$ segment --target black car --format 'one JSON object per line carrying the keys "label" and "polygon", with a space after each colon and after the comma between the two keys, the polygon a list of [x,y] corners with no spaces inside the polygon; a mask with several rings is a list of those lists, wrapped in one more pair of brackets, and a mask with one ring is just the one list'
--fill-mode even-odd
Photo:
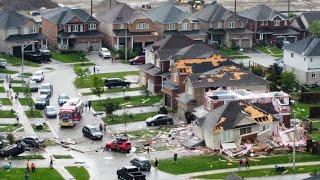
{"label": "black car", "polygon": [[98,131],[100,130],[95,127],[90,125],[87,125],[82,128],[82,132],[84,136],[89,138],[93,140],[97,139],[102,140],[103,136],[102,132]]}
{"label": "black car", "polygon": [[27,145],[25,146],[38,148],[40,147],[44,147],[45,146],[44,144],[44,140],[36,138],[37,137],[27,137],[20,139],[18,142],[22,141]]}
{"label": "black car", "polygon": [[117,78],[108,78],[110,79],[105,79],[104,81],[104,85],[110,89],[110,88],[123,87],[128,87],[130,86],[130,82],[122,80],[123,79]]}
{"label": "black car", "polygon": [[137,167],[133,166],[125,166],[127,167],[119,168],[117,171],[117,173],[118,179],[129,180],[146,180],[146,175],[139,171]]}
{"label": "black car", "polygon": [[49,105],[49,96],[44,94],[41,95],[36,99],[35,104],[35,108],[38,109],[43,109],[47,106]]}
{"label": "black car", "polygon": [[50,59],[52,56],[50,52],[36,51],[38,52],[34,51],[25,51],[24,54],[24,58],[25,60],[29,60],[29,61],[37,63],[41,63],[42,60],[50,60]]}
{"label": "black car", "polygon": [[16,156],[23,153],[24,151],[25,153],[25,150],[26,146],[24,142],[19,142],[19,143],[3,148],[5,149],[0,149],[0,157],[3,157]]}
{"label": "black car", "polygon": [[135,166],[139,169],[137,170],[145,170],[150,171],[151,167],[151,163],[150,162],[147,158],[143,157],[137,157],[130,161],[131,165]]}
{"label": "black car", "polygon": [[147,119],[146,121],[146,125],[148,126],[163,125],[173,125],[173,120],[171,116],[169,115],[163,114],[160,114],[156,115]]}

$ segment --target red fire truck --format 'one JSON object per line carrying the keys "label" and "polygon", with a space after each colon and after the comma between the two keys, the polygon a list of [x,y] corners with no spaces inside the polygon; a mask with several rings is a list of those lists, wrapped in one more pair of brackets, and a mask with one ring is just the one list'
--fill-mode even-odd
{"label": "red fire truck", "polygon": [[83,113],[84,105],[83,101],[79,98],[71,98],[60,108],[59,113],[59,125],[62,126],[73,126],[78,122],[81,120],[81,114]]}

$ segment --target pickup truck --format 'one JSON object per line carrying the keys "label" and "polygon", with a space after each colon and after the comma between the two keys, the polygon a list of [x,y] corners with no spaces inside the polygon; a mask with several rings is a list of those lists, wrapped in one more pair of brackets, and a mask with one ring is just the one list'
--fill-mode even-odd
{"label": "pickup truck", "polygon": [[41,63],[41,60],[50,60],[51,56],[51,53],[39,51],[35,52],[36,51],[26,51],[25,50],[24,55],[25,60],[29,60],[29,61],[37,63]]}
{"label": "pickup truck", "polygon": [[146,180],[146,175],[139,171],[138,172],[138,168],[134,166],[124,166],[126,167],[119,168],[117,171],[117,173],[118,179],[129,180]]}

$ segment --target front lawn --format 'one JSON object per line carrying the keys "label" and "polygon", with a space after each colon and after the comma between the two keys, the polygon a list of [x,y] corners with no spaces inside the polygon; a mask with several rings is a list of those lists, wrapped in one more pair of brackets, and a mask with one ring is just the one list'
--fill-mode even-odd
{"label": "front lawn", "polygon": [[51,132],[51,131],[46,123],[43,123],[43,129],[36,129],[36,124],[31,124],[34,131],[37,132]]}
{"label": "front lawn", "polygon": [[86,62],[84,63],[80,63],[74,64],[74,67],[82,67],[93,66],[96,64],[91,62]]}
{"label": "front lawn", "polygon": [[25,92],[25,87],[19,87],[15,86],[11,88],[13,89],[12,90],[16,93],[18,92],[21,93]]}
{"label": "front lawn", "polygon": [[15,74],[19,72],[7,69],[0,69],[0,74]]}
{"label": "front lawn", "polygon": [[16,118],[15,112],[12,112],[8,110],[0,110],[0,118]]}
{"label": "front lawn", "polygon": [[[30,173],[29,179],[36,180],[64,180],[64,179],[57,171],[57,170],[49,168],[36,168],[36,173]],[[25,172],[25,168],[14,168],[9,170],[1,168],[0,170],[1,178],[1,179],[8,180],[13,180],[24,179]]]}
{"label": "front lawn", "polygon": [[[115,88],[111,89],[105,89],[103,93],[103,94],[114,93],[123,92],[123,89],[121,88]],[[146,87],[142,86],[141,87],[129,88],[124,89],[127,91],[125,92],[134,91],[138,91],[146,89],[144,88]],[[82,93],[83,96],[93,95],[93,93],[91,92],[85,92],[87,93]]]}
{"label": "front lawn", "polygon": [[33,74],[34,73],[28,72],[24,72],[22,75],[29,77],[31,77]]}
{"label": "front lawn", "polygon": [[[187,157],[179,158],[177,164],[173,164],[171,159],[159,160],[159,169],[168,173],[175,174],[183,174],[188,173],[205,171],[223,169],[230,168],[234,168],[238,167],[239,159],[234,159],[231,161],[227,161],[224,157],[216,155],[211,156],[209,155],[198,155],[200,156]],[[268,157],[262,158],[250,158],[250,166],[268,165],[277,164],[284,164],[292,162],[292,153],[282,155],[276,155]],[[320,160],[320,156],[316,155],[312,155],[311,153],[300,153],[298,152],[296,156],[296,162],[305,162],[318,161]]]}
{"label": "front lawn", "polygon": [[74,53],[62,54],[58,52],[55,50],[51,50],[52,55],[52,59],[59,61],[63,63],[71,63],[84,62],[88,61],[88,60],[83,53]]}
{"label": "front lawn", "polygon": [[11,100],[7,98],[0,98],[1,104],[4,106],[11,106],[12,104]]}
{"label": "front lawn", "polygon": [[243,54],[240,51],[236,50],[235,50],[231,48],[220,48],[219,50],[223,56],[227,57],[225,58],[238,59],[243,59],[250,58],[250,57]]}
{"label": "front lawn", "polygon": [[[21,128],[23,126],[20,124],[15,125],[13,124],[0,124],[0,132],[12,132],[16,130],[17,129]],[[23,129],[21,129],[17,132],[23,132]],[[15,119],[14,121],[16,122]]]}
{"label": "front lawn", "polygon": [[5,87],[0,87],[0,93],[6,93],[5,89],[3,88]]}
{"label": "front lawn", "polygon": [[8,158],[11,160],[24,160],[39,159],[46,159],[41,155],[27,155],[25,156],[18,156]]}
{"label": "front lawn", "polygon": [[296,103],[292,105],[291,118],[295,117],[294,116],[294,112],[293,111],[299,112],[295,115],[298,116],[295,118],[300,118],[305,117],[309,118],[310,109],[309,108],[313,106],[319,106],[315,104]]}
{"label": "front lawn", "polygon": [[[123,97],[119,98],[115,98],[111,100],[119,103],[120,107],[124,107],[127,105],[132,105],[132,107],[146,106],[150,106],[158,102],[162,99],[162,96],[150,96],[148,97],[144,95],[140,96],[131,96],[130,99],[124,99]],[[96,101],[92,101],[92,107],[97,111],[103,111],[103,102],[106,100],[94,100]]]}
{"label": "front lawn", "polygon": [[100,78],[119,78],[124,79],[124,76],[137,75],[140,73],[137,71],[126,71],[128,72],[124,72],[108,73],[102,73],[94,75],[88,75],[87,77],[83,78],[83,81],[81,82],[80,78],[76,78],[74,82],[76,88],[90,88],[92,87],[93,77],[96,76]]}
{"label": "front lawn", "polygon": [[[11,83],[22,83],[23,81],[22,80],[12,80]],[[24,81],[24,82],[26,82]]]}
{"label": "front lawn", "polygon": [[70,155],[54,155],[52,156],[56,159],[72,159],[74,158]]}
{"label": "front lawn", "polygon": [[[10,64],[14,66],[21,66],[22,64],[22,60],[23,59],[12,56],[9,56],[4,54],[0,54],[0,58],[5,59],[6,59],[8,64]],[[25,66],[38,67],[39,67],[42,65],[35,63],[25,60],[24,63]]]}
{"label": "front lawn", "polygon": [[159,113],[155,112],[150,112],[152,113],[135,114],[122,115],[118,116],[114,116],[113,118],[109,117],[108,116],[103,118],[103,120],[106,124],[111,125],[116,124],[120,124],[125,123],[125,120],[127,123],[132,122],[144,121],[149,117],[151,117]]}
{"label": "front lawn", "polygon": [[35,109],[35,111],[34,109],[32,115],[30,109],[29,111],[25,111],[26,116],[29,118],[43,118],[42,111],[38,110]]}
{"label": "front lawn", "polygon": [[83,166],[77,167],[79,166],[68,166],[64,168],[77,180],[89,180],[90,178],[90,176],[87,170]]}
{"label": "front lawn", "polygon": [[257,50],[263,52],[263,53],[272,55],[276,57],[282,57],[283,55],[283,50],[280,49],[276,47],[268,47],[262,46],[258,46],[254,48]]}
{"label": "front lawn", "polygon": [[[28,106],[28,102],[29,102],[28,98],[20,98],[18,99],[21,105],[24,106]],[[30,97],[29,99],[33,101],[32,97],[31,99]]]}

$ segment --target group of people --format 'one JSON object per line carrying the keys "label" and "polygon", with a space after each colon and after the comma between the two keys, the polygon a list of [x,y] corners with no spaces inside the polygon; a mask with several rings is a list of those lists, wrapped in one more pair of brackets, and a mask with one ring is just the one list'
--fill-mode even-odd
{"label": "group of people", "polygon": [[[155,157],[154,165],[156,172],[158,170],[159,164],[159,160],[156,158]],[[173,163],[176,164],[177,162],[178,157],[177,153],[174,153],[173,160],[172,164]],[[149,149],[148,151],[149,147],[148,145],[148,149],[147,150],[149,155]]]}
{"label": "group of people", "polygon": [[88,107],[89,111],[90,111],[92,104],[91,100],[90,100],[88,101],[87,101],[84,103],[85,107],[86,111]]}
{"label": "group of people", "polygon": [[105,133],[106,133],[107,128],[106,125],[107,124],[100,123],[99,128],[100,132]]}
{"label": "group of people", "polygon": [[242,170],[243,163],[245,163],[246,169],[249,169],[249,158],[246,158],[245,161],[241,158],[239,161],[239,170]]}
{"label": "group of people", "polygon": [[29,160],[26,160],[25,164],[26,168],[25,173],[25,180],[28,180],[29,178],[30,172],[33,173],[37,172],[36,171],[36,167],[34,162],[31,162],[30,164]]}

